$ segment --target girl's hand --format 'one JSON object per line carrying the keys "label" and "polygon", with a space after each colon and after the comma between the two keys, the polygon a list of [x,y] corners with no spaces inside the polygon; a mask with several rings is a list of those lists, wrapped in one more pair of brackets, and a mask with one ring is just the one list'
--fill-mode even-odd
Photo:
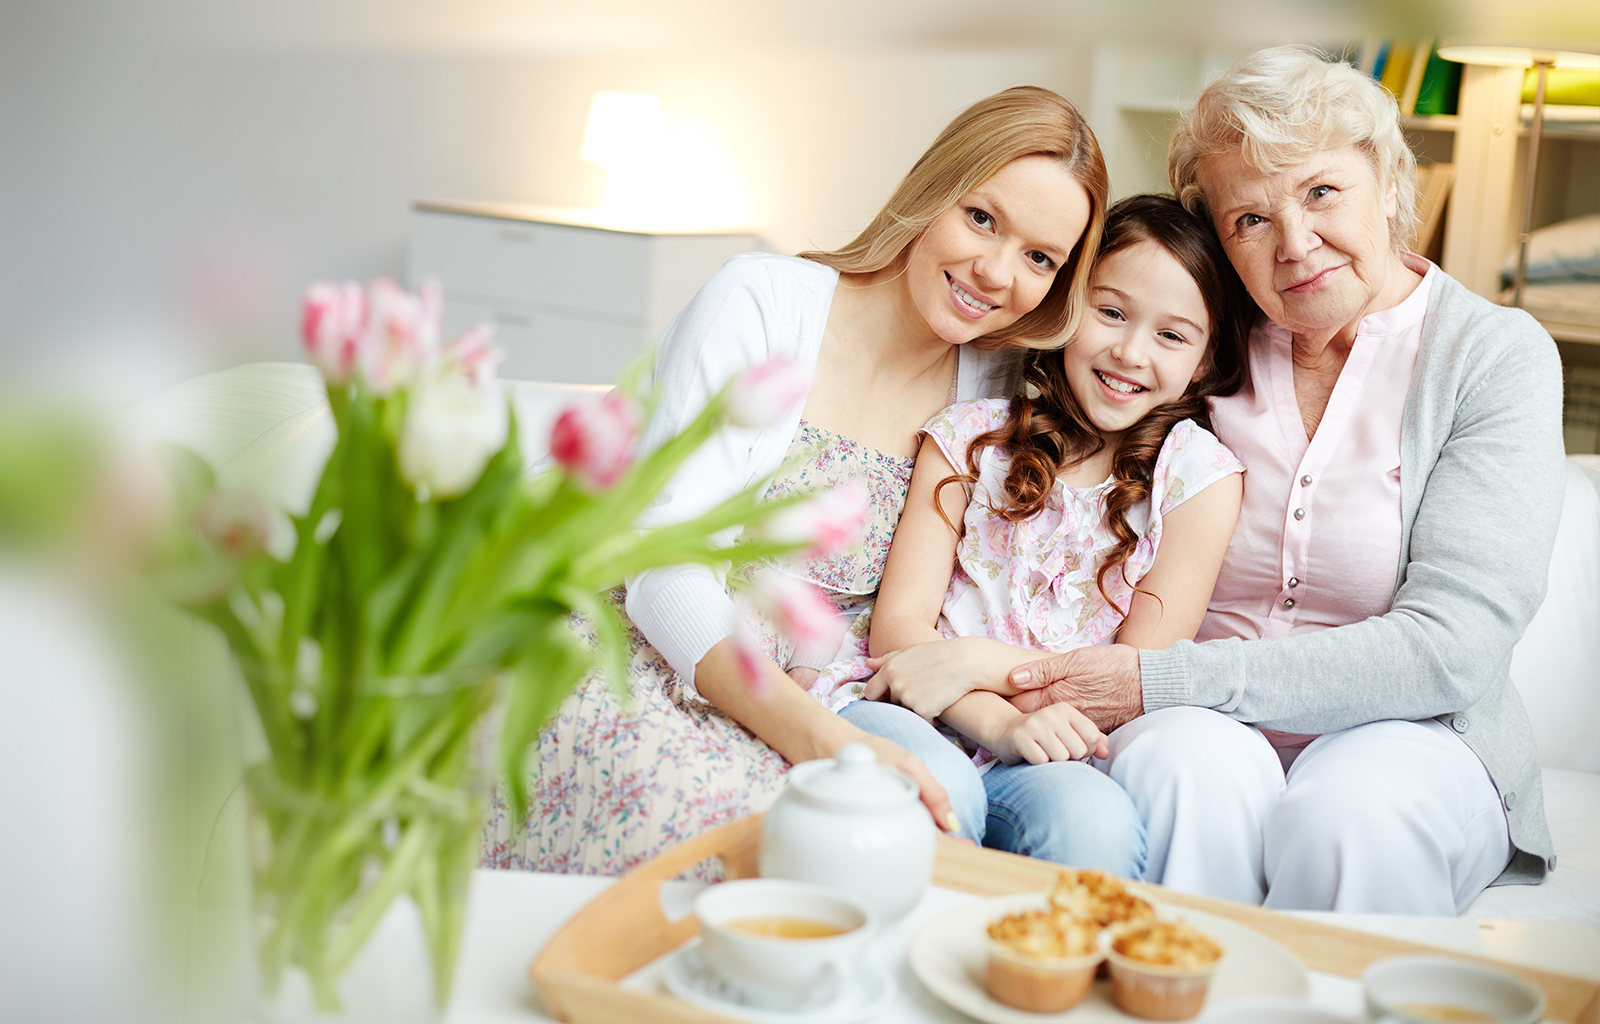
{"label": "girl's hand", "polygon": [[937,640],[912,645],[893,652],[881,658],[868,658],[866,664],[874,673],[865,690],[865,698],[875,700],[888,699],[913,711],[931,722],[963,695],[979,687],[973,665],[962,658],[953,641]]}
{"label": "girl's hand", "polygon": [[869,658],[865,664],[876,673],[867,685],[865,694],[868,699],[880,700],[886,697],[931,721],[967,692],[982,689],[1009,695],[1017,691],[1007,682],[1007,674],[1018,665],[1047,656],[1042,652],[1028,652],[1000,642],[978,637],[963,637],[912,644],[880,658]]}
{"label": "girl's hand", "polygon": [[808,691],[818,678],[821,672],[817,669],[803,666],[795,666],[786,670],[787,675],[803,690]]}
{"label": "girl's hand", "polygon": [[1031,764],[1041,764],[1051,761],[1083,760],[1091,754],[1101,758],[1109,756],[1108,740],[1089,719],[1069,704],[1054,704],[1012,719],[1003,729],[994,751],[1006,765],[1025,761]]}

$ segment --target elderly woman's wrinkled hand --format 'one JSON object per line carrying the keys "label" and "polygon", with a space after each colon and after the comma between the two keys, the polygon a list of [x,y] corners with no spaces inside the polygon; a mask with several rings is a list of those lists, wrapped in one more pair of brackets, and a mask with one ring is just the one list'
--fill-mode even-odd
{"label": "elderly woman's wrinkled hand", "polygon": [[1013,705],[1026,713],[1052,704],[1065,703],[1074,706],[1106,733],[1138,716],[1144,712],[1138,650],[1120,643],[1082,648],[1017,667],[1010,674],[1009,683],[1022,692],[1011,698]]}
{"label": "elderly woman's wrinkled hand", "polygon": [[867,658],[867,667],[875,673],[867,685],[865,697],[875,700],[888,699],[909,709],[930,722],[962,696],[977,689],[989,689],[1009,695],[1014,691],[1006,684],[1006,674],[1017,664],[1019,651],[1006,645],[980,637],[963,637],[914,644],[879,658]]}

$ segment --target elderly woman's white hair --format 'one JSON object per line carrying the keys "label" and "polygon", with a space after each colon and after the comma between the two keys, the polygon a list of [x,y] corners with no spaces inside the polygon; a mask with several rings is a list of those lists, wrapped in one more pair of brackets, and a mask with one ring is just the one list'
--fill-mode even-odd
{"label": "elderly woman's white hair", "polygon": [[1211,157],[1239,151],[1250,166],[1269,174],[1304,162],[1317,153],[1350,145],[1364,151],[1372,161],[1381,190],[1394,180],[1397,187],[1397,210],[1389,222],[1391,241],[1398,251],[1411,243],[1415,232],[1418,195],[1415,178],[1416,159],[1403,137],[1398,106],[1393,96],[1372,78],[1307,46],[1282,46],[1255,51],[1239,60],[1204,89],[1191,111],[1181,120],[1169,146],[1168,171],[1174,193],[1188,210],[1205,215],[1205,202],[1199,181],[1202,165]]}

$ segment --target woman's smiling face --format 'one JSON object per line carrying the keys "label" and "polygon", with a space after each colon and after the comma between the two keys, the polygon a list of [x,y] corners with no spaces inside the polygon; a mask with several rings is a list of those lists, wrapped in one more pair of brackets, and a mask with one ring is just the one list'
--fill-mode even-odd
{"label": "woman's smiling face", "polygon": [[1144,239],[1099,260],[1091,277],[1089,309],[1077,334],[1063,351],[1064,369],[1069,386],[1087,418],[1110,442],[1153,409],[1180,398],[1192,382],[1204,375],[1203,362],[1210,340],[1210,315],[1198,285],[1180,263],[1159,243]]}
{"label": "woman's smiling face", "polygon": [[1091,216],[1088,193],[1057,158],[1032,154],[1011,161],[929,225],[913,245],[903,278],[912,302],[933,333],[947,343],[960,344],[1008,327],[1040,304],[1083,233]]}
{"label": "woman's smiling face", "polygon": [[1390,307],[1404,296],[1393,294],[1407,273],[1391,243],[1389,220],[1396,212],[1396,188],[1381,186],[1370,157],[1351,146],[1318,153],[1302,164],[1273,173],[1251,167],[1238,152],[1212,158],[1201,167],[1200,182],[1222,245],[1251,296],[1271,320],[1298,335],[1352,334],[1362,315]]}

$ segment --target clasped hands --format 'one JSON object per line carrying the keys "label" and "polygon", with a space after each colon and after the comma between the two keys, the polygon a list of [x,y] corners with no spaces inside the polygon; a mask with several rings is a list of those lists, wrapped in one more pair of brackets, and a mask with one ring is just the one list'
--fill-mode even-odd
{"label": "clasped hands", "polygon": [[1104,733],[1143,712],[1136,650],[1118,645],[1094,647],[1052,656],[1042,652],[1030,652],[985,638],[965,637],[919,643],[866,662],[875,673],[865,692],[869,699],[889,699],[932,721],[967,694],[982,689],[1009,699],[1019,713],[1008,717],[1001,731],[990,738],[990,746],[1006,763],[1070,760],[1109,756],[1109,745]]}

